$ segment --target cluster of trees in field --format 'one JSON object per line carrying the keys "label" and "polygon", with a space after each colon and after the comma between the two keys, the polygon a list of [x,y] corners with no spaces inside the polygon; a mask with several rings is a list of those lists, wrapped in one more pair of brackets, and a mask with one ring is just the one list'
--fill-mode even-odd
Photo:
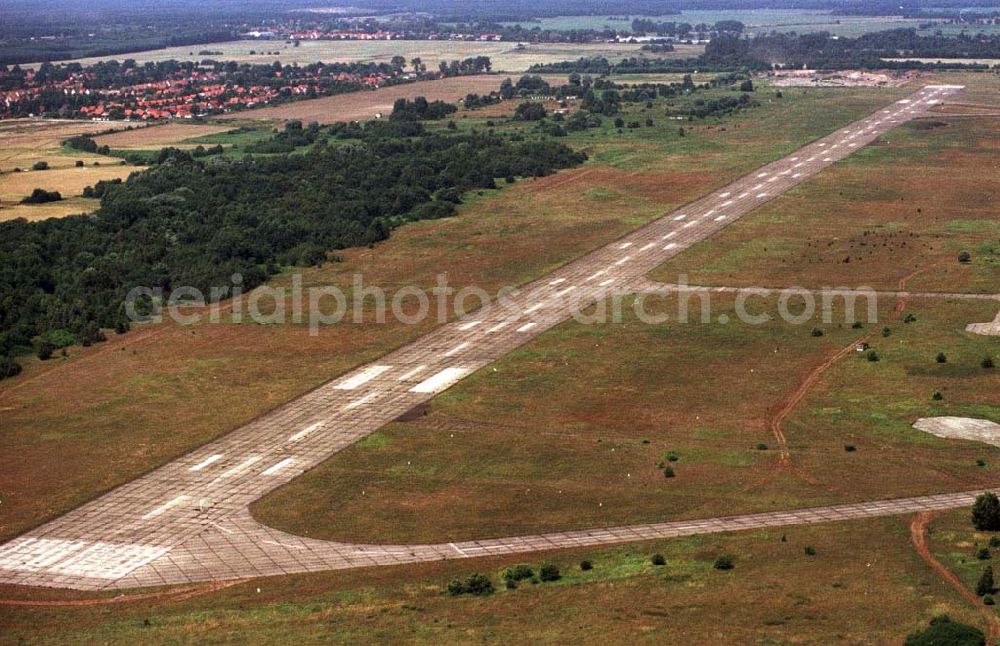
{"label": "cluster of trees in field", "polygon": [[[212,286],[231,286],[231,275],[241,273],[245,289],[253,288],[284,265],[317,262],[330,250],[371,244],[387,238],[394,227],[410,220],[451,215],[465,190],[495,187],[495,178],[544,175],[583,162],[585,156],[548,139],[515,140],[488,134],[428,134],[419,123],[401,121],[367,124],[345,138],[345,123],[325,129],[293,122],[275,141],[313,144],[289,154],[200,160],[181,150],[165,148],[156,165],[121,182],[101,182],[89,191],[102,200],[95,214],[30,223],[22,219],[0,223],[0,356],[14,356],[56,333],[61,339],[99,341],[100,328],[129,329],[122,301],[132,286],[169,289],[193,285],[208,295]],[[406,137],[386,137],[385,127],[411,128]],[[347,141],[328,143],[330,136]]]}
{"label": "cluster of trees in field", "polygon": [[633,35],[642,36],[651,35],[682,39],[694,35],[704,36],[722,33],[742,33],[745,27],[742,22],[734,20],[727,20],[717,21],[713,25],[701,24],[693,25],[689,23],[672,21],[666,22],[660,22],[649,19],[637,19],[632,20],[631,27]]}
{"label": "cluster of trees in field", "polygon": [[457,107],[453,104],[438,100],[429,103],[425,97],[419,96],[410,101],[404,98],[397,99],[394,103],[393,110],[390,116],[390,120],[403,121],[439,120],[457,111]]}
{"label": "cluster of trees in field", "polygon": [[768,69],[774,66],[830,69],[881,68],[889,66],[883,59],[905,57],[928,58],[1000,58],[1000,35],[967,35],[949,36],[937,35],[921,36],[913,29],[897,29],[863,35],[856,38],[834,37],[824,32],[808,34],[763,34],[747,40],[728,35],[711,40],[699,61],[714,67]]}

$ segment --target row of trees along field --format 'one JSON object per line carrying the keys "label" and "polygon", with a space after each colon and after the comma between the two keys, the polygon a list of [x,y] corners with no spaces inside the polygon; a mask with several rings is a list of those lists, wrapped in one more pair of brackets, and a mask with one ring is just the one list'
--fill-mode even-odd
{"label": "row of trees along field", "polygon": [[247,290],[263,282],[283,265],[311,264],[323,261],[328,250],[367,245],[387,238],[394,227],[407,221],[452,215],[464,191],[495,187],[495,178],[544,175],[583,162],[586,156],[548,139],[517,140],[488,134],[428,134],[419,122],[403,119],[366,125],[337,124],[323,131],[294,122],[275,140],[314,143],[291,154],[199,159],[177,149],[164,149],[157,165],[120,183],[105,183],[91,191],[101,197],[100,209],[93,214],[30,223],[22,219],[0,223],[0,358],[28,351],[38,340],[59,339],[61,343],[101,341],[100,328],[128,329],[122,301],[133,286],[163,288],[166,293],[179,286],[194,286],[209,295],[211,286],[230,286],[232,274],[241,273]]}

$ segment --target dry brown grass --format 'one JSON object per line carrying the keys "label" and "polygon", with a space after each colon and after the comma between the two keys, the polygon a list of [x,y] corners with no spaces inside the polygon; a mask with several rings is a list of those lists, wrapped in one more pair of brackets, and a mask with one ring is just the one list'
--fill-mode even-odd
{"label": "dry brown grass", "polygon": [[115,149],[158,149],[164,146],[185,147],[193,147],[197,144],[184,144],[189,139],[225,132],[233,128],[226,126],[199,124],[170,123],[108,134],[95,137],[95,141],[100,145],[107,145]]}
{"label": "dry brown grass", "polygon": [[412,99],[421,95],[430,100],[440,100],[454,102],[470,93],[486,94],[497,89],[504,77],[496,75],[476,75],[410,83],[382,88],[372,91],[362,91],[315,99],[292,102],[281,105],[225,115],[222,119],[272,119],[276,120],[299,119],[305,122],[315,121],[321,123],[372,119],[379,113],[387,116],[392,111],[393,103],[400,98]]}

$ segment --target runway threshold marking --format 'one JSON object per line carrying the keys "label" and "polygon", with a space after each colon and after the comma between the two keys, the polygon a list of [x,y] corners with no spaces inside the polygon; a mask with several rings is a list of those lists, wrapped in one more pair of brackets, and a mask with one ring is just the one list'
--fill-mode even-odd
{"label": "runway threshold marking", "polygon": [[201,462],[189,468],[190,471],[199,471],[219,460],[223,457],[221,454],[215,454],[206,458]]}
{"label": "runway threshold marking", "polygon": [[345,390],[352,390],[370,381],[385,372],[391,369],[391,366],[385,365],[373,365],[364,369],[359,373],[351,376],[335,386],[336,389]]}
{"label": "runway threshold marking", "polygon": [[409,392],[422,393],[436,393],[446,389],[458,381],[468,373],[470,369],[451,367],[442,370],[431,377],[411,388]]}

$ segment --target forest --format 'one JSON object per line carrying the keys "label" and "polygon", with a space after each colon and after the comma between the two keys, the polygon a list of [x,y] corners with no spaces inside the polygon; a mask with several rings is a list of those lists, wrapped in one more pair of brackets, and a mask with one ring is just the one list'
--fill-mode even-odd
{"label": "forest", "polygon": [[199,159],[175,148],[161,151],[158,164],[119,183],[107,181],[89,192],[102,200],[95,214],[29,223],[23,219],[0,223],[0,354],[8,368],[14,355],[28,351],[39,339],[89,343],[102,340],[100,328],[129,329],[122,299],[134,285],[170,290],[179,286],[193,286],[208,294],[211,286],[231,285],[230,276],[241,273],[246,290],[260,284],[283,266],[316,264],[331,250],[367,245],[386,239],[396,226],[409,221],[452,215],[463,191],[495,187],[495,178],[542,176],[583,162],[586,156],[546,139],[521,140],[480,133],[428,133],[419,124],[404,119],[357,127],[347,134],[342,123],[323,130],[296,122],[275,137],[277,149],[312,142],[294,153]]}

